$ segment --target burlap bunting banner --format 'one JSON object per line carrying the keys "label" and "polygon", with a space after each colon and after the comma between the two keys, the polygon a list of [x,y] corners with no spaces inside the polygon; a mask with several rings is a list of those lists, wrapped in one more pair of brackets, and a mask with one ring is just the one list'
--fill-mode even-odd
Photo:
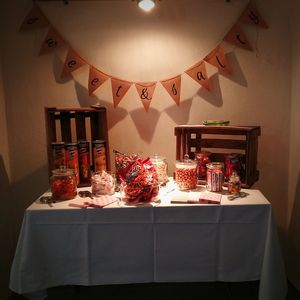
{"label": "burlap bunting banner", "polygon": [[114,108],[116,108],[129,89],[133,83],[115,78],[112,77],[111,80],[112,86],[112,90],[113,98]]}
{"label": "burlap bunting banner", "polygon": [[267,24],[261,16],[256,7],[251,3],[250,2],[246,9],[242,14],[239,19],[240,22],[242,23],[249,24],[261,27],[262,28],[268,28],[268,26]]}
{"label": "burlap bunting banner", "polygon": [[135,83],[136,88],[139,95],[139,97],[146,111],[148,111],[156,86],[157,82],[148,82],[144,83],[140,82],[142,83]]}
{"label": "burlap bunting banner", "polygon": [[65,77],[69,75],[74,71],[86,64],[86,63],[73,49],[69,48],[64,65],[62,73],[62,77]]}
{"label": "burlap bunting banner", "polygon": [[238,24],[235,24],[224,38],[224,42],[225,41],[241,48],[248,50],[253,51],[253,49],[246,37],[246,36],[241,28]]}
{"label": "burlap bunting banner", "polygon": [[204,61],[201,61],[199,62],[184,72],[187,74],[198,83],[203,86],[203,87],[209,91],[210,89],[210,83],[207,73]]}
{"label": "burlap bunting banner", "polygon": [[168,79],[159,82],[161,82],[161,83],[169,94],[172,97],[178,107],[180,105],[180,101],[181,85],[181,75],[178,75],[178,76]]}
{"label": "burlap bunting banner", "polygon": [[221,70],[229,74],[231,74],[231,69],[224,52],[223,48],[219,45],[207,55],[204,59],[204,60]]}
{"label": "burlap bunting banner", "polygon": [[41,28],[49,26],[49,21],[37,5],[34,5],[26,17],[22,24],[20,28],[20,31],[24,31]]}
{"label": "burlap bunting banner", "polygon": [[90,67],[89,72],[88,87],[89,95],[90,95],[97,89],[106,81],[111,77],[102,72],[91,66]]}
{"label": "burlap bunting banner", "polygon": [[[116,108],[127,92],[133,83],[125,80],[121,80],[115,77],[108,75],[89,64],[77,54],[58,32],[52,27],[47,18],[38,6],[35,3],[32,8],[21,25],[20,31],[40,28],[50,26],[50,27],[41,47],[39,55],[53,51],[64,44],[68,45],[69,49],[65,60],[62,73],[62,77],[67,76],[87,63],[89,66],[88,93],[91,94],[111,77],[112,90],[114,107]],[[232,73],[231,68],[221,45],[219,45],[209,53],[205,58],[188,69],[184,72],[206,89],[211,90],[210,80],[207,74],[205,62],[206,62],[229,74]],[[252,47],[248,41],[244,32],[237,22],[225,36],[223,41],[230,43],[238,47],[253,51]],[[264,28],[268,28],[268,26],[254,5],[250,2],[237,21],[241,23],[249,24]],[[148,111],[153,97],[157,82],[139,82],[134,83],[140,99],[146,111]],[[181,75],[172,78],[160,81],[162,85],[178,106],[180,105],[181,85]]]}
{"label": "burlap bunting banner", "polygon": [[65,42],[58,32],[52,27],[50,27],[48,32],[42,45],[40,50],[39,55],[40,55],[53,51],[64,44],[65,44]]}

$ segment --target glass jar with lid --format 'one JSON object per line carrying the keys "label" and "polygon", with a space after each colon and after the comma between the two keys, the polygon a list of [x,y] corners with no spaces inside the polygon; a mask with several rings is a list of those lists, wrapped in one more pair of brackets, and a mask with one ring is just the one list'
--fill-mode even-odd
{"label": "glass jar with lid", "polygon": [[175,176],[175,180],[177,185],[180,190],[186,190],[195,189],[197,185],[197,162],[193,160],[190,160],[188,154],[184,155],[184,159],[181,161],[176,161]]}
{"label": "glass jar with lid", "polygon": [[161,185],[165,185],[168,181],[168,172],[167,174],[168,166],[167,161],[165,157],[157,155],[153,155],[155,156],[151,156],[150,159],[153,164],[155,169],[158,176],[158,183]]}
{"label": "glass jar with lid", "polygon": [[214,192],[218,192],[222,191],[222,187],[224,182],[224,164],[220,162],[211,162],[206,165],[207,169],[207,189],[210,191]]}
{"label": "glass jar with lid", "polygon": [[240,176],[238,176],[236,172],[233,172],[229,178],[228,185],[228,192],[231,194],[235,195],[239,195],[241,190],[241,183]]}
{"label": "glass jar with lid", "polygon": [[55,200],[61,201],[62,200],[69,200],[75,198],[77,194],[77,187],[76,178],[74,172],[74,170],[70,169],[68,169],[64,166],[60,166],[60,168],[52,171],[52,175],[50,178],[52,197]]}

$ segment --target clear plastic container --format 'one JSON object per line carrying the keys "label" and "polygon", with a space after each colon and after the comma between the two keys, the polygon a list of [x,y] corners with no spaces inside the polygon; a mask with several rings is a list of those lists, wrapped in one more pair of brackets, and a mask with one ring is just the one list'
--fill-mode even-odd
{"label": "clear plastic container", "polygon": [[77,184],[75,175],[73,170],[72,169],[68,169],[64,166],[62,166],[58,169],[56,169],[52,171],[52,175],[50,178],[51,190],[52,194],[52,198],[59,201],[64,200],[69,200],[75,198],[77,194]]}
{"label": "clear plastic container", "polygon": [[168,173],[167,175],[168,166],[166,158],[162,156],[155,155],[150,157],[151,161],[153,164],[157,173],[158,177],[158,183],[161,185],[165,185],[168,181]]}
{"label": "clear plastic container", "polygon": [[180,190],[188,190],[195,189],[197,185],[197,161],[191,160],[190,160],[188,155],[186,154],[183,161],[176,161],[175,166],[176,164],[175,173],[175,180],[177,185]]}

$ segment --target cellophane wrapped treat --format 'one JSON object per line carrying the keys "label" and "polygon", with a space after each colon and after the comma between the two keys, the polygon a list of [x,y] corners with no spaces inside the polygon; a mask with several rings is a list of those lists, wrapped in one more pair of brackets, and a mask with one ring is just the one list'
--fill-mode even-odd
{"label": "cellophane wrapped treat", "polygon": [[125,154],[120,152],[116,150],[114,150],[115,158],[115,169],[116,179],[119,184],[122,180],[125,180],[126,174],[131,165],[138,159],[138,156],[135,154]]}
{"label": "cellophane wrapped treat", "polygon": [[125,180],[123,181],[124,189],[125,201],[129,203],[145,203],[150,202],[158,195],[159,189],[158,177],[155,169],[150,159],[143,160],[139,158],[132,163],[127,170],[125,174]]}

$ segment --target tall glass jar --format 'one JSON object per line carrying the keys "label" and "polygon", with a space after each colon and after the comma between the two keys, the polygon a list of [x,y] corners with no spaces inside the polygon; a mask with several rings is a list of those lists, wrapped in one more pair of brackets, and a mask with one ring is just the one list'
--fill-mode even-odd
{"label": "tall glass jar", "polygon": [[151,156],[150,159],[154,166],[158,176],[158,183],[161,185],[165,185],[168,181],[168,176],[167,171],[168,167],[166,158],[162,156],[154,155],[155,156]]}
{"label": "tall glass jar", "polygon": [[197,184],[197,162],[193,160],[190,160],[188,155],[185,155],[183,161],[176,161],[175,176],[175,180],[179,189],[182,190],[186,190],[195,189]]}
{"label": "tall glass jar", "polygon": [[207,169],[207,189],[210,191],[214,192],[218,192],[222,191],[222,187],[224,182],[224,164],[219,162],[211,162],[206,165]]}
{"label": "tall glass jar", "polygon": [[66,169],[66,166],[62,166],[58,169],[56,169],[52,171],[52,175],[50,178],[51,190],[52,194],[52,198],[59,201],[62,200],[69,200],[75,198],[77,194],[77,184],[75,175],[73,170],[71,169]]}

